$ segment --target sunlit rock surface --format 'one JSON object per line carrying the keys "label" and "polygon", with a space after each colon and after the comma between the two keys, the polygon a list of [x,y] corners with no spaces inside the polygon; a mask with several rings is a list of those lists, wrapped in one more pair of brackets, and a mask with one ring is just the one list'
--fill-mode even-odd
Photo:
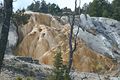
{"label": "sunlit rock surface", "polygon": [[28,57],[24,57],[14,56],[10,58],[8,59],[9,58],[5,58],[3,62],[4,64],[2,68],[0,76],[0,80],[16,80],[20,77],[21,78],[25,78],[22,80],[27,80],[28,77],[31,77],[31,79],[38,80],[45,80],[46,76],[49,75],[52,69],[52,68],[53,67],[42,64],[38,64],[38,61],[36,60],[32,60],[32,58]]}
{"label": "sunlit rock surface", "polygon": [[[39,65],[37,60],[33,60],[33,59],[29,57],[24,57],[14,56],[10,58],[8,59],[9,58],[5,58],[3,64],[4,62],[4,64],[2,68],[0,76],[0,80],[15,80],[19,78],[19,77],[21,78],[25,78],[22,80],[29,80],[26,78],[31,77],[31,79],[38,80],[45,80],[48,75],[51,75],[53,67],[52,69],[52,66],[46,65],[40,63]],[[120,72],[116,71],[109,74],[110,73],[99,74],[95,73],[81,72],[76,71],[72,71],[71,70],[70,75],[72,79],[73,80],[119,80],[120,78]]]}
{"label": "sunlit rock surface", "polygon": [[[87,17],[83,14],[81,14],[80,17],[80,21],[79,20],[77,17],[76,22],[76,23],[80,22],[80,24],[81,24],[79,32],[79,36],[77,36],[84,40],[87,45],[88,46],[93,50],[106,56],[119,60],[120,58],[120,22],[112,19],[99,17],[90,17],[88,14]],[[78,24],[77,23],[74,30],[74,34],[78,28]]]}
{"label": "sunlit rock surface", "polygon": [[[61,47],[62,55],[63,59],[63,63],[67,63],[68,62],[69,54],[69,37],[70,25],[68,24],[63,25],[58,22],[53,16],[47,14],[39,13],[28,12],[25,14],[31,14],[31,17],[29,21],[26,25],[22,26],[21,30],[23,35],[23,39],[17,48],[16,51],[17,54],[23,56],[28,56],[34,58],[32,59],[37,59],[41,63],[52,65],[53,63],[55,54],[57,50],[57,47],[58,49],[60,45]],[[84,35],[77,39],[77,48],[74,54],[73,61],[73,68],[79,70],[79,71],[92,72],[103,72],[107,70],[108,71],[113,69],[115,65],[112,61],[112,60],[108,58],[105,56],[101,55],[101,54],[94,51],[88,47],[89,45],[84,42],[83,40],[88,41],[85,38],[89,36],[87,35],[82,34]],[[99,45],[96,40],[94,46],[97,45],[96,48]],[[81,39],[82,37],[83,39],[82,41]],[[103,38],[102,35],[101,38]],[[81,35],[80,33],[79,36]],[[104,49],[103,46],[102,48]],[[90,35],[92,35],[91,33]],[[82,30],[81,31],[82,33]],[[84,39],[83,37],[84,36]]]}

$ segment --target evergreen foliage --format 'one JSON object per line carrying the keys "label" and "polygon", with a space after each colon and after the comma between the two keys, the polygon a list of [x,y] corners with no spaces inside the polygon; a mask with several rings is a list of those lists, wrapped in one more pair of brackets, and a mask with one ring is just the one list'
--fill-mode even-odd
{"label": "evergreen foliage", "polygon": [[106,0],[93,0],[93,1],[91,4],[90,2],[87,8],[87,13],[91,16],[103,17],[101,16],[105,17],[108,17],[112,15],[108,13],[111,13],[111,7],[110,3]]}
{"label": "evergreen foliage", "polygon": [[58,5],[54,4],[55,3],[51,4],[49,2],[48,6],[49,10],[48,8],[49,11],[47,11],[53,15],[60,15],[62,11],[61,10]]}
{"label": "evergreen foliage", "polygon": [[25,10],[26,9],[19,10],[19,9],[12,15],[12,19],[15,24],[17,24],[17,26],[26,24],[27,23],[29,18],[30,18],[30,15],[26,14],[24,14]]}
{"label": "evergreen foliage", "polygon": [[112,18],[120,21],[120,0],[113,0],[112,5],[113,11]]}
{"label": "evergreen foliage", "polygon": [[[78,15],[79,11],[78,13],[79,9],[80,9],[81,12],[85,14],[89,14],[90,16],[99,17],[103,17],[112,18],[117,20],[120,21],[120,0],[113,0],[113,2],[111,3],[107,0],[93,0],[93,2],[91,2],[88,4],[85,3],[82,8],[81,10],[78,6],[76,9],[77,9],[76,11],[76,15]],[[71,9],[67,8],[67,7],[60,9],[60,7],[54,3],[52,4],[48,3],[47,5],[46,2],[43,0],[42,1],[41,3],[38,1],[34,3],[33,3],[27,7],[27,9],[33,11],[38,12],[49,13],[53,15],[56,15],[61,16],[59,15],[64,14],[64,12],[72,13]]]}
{"label": "evergreen foliage", "polygon": [[27,10],[32,10],[30,11],[36,12],[49,13],[53,15],[60,15],[61,14],[61,10],[58,5],[54,4],[55,3],[51,4],[49,3],[47,4],[45,0],[40,1],[42,2],[38,1],[35,1],[37,2],[33,3],[27,7]]}
{"label": "evergreen foliage", "polygon": [[54,58],[55,58],[54,62],[54,66],[53,73],[47,80],[71,80],[68,72],[68,68],[67,65],[63,65],[63,61],[61,55],[62,54],[61,51],[60,46],[56,53]]}
{"label": "evergreen foliage", "polygon": [[18,76],[18,78],[17,76],[15,80],[36,80],[34,78],[30,77],[23,78],[23,77]]}
{"label": "evergreen foliage", "polygon": [[113,2],[111,3],[107,0],[93,0],[93,2],[91,2],[88,4],[85,3],[82,8],[82,13],[87,14],[91,15],[89,16],[99,17],[103,17],[112,18],[120,21],[120,0],[113,0]]}
{"label": "evergreen foliage", "polygon": [[47,13],[48,13],[48,7],[45,1],[43,0],[42,0],[40,10],[40,12]]}
{"label": "evergreen foliage", "polygon": [[27,10],[30,10],[34,12],[40,12],[40,5],[41,5],[40,1],[35,1],[37,2],[33,3],[27,7]]}

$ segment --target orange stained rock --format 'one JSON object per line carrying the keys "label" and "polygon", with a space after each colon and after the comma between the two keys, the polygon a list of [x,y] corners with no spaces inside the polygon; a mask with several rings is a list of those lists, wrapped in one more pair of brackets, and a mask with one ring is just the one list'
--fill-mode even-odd
{"label": "orange stained rock", "polygon": [[[67,64],[69,59],[69,37],[70,25],[68,24],[62,25],[52,16],[47,14],[39,13],[32,13],[29,22],[21,27],[21,31],[23,35],[23,39],[21,43],[19,43],[18,48],[17,46],[16,52],[18,55],[25,56],[29,56],[33,58],[34,59],[38,59],[40,63],[42,63],[52,65],[54,61],[54,57],[58,46],[61,46],[61,49],[63,61],[64,64]],[[99,54],[100,53],[95,52],[89,48],[85,45],[85,42],[80,39],[77,39],[77,47],[75,52],[74,53],[73,59],[73,63],[72,67],[80,71],[90,72],[105,71],[110,69],[114,64],[111,59],[108,58],[104,56]]]}

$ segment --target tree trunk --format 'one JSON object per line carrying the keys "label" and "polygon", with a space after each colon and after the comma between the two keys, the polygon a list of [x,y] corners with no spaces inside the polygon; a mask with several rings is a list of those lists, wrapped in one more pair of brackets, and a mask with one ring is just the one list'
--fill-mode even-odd
{"label": "tree trunk", "polygon": [[71,26],[70,34],[69,41],[70,52],[68,53],[70,53],[69,56],[69,62],[68,69],[69,71],[67,72],[70,72],[71,67],[73,59],[73,50],[72,43],[72,39],[73,35],[72,37],[73,33],[73,26]]}
{"label": "tree trunk", "polygon": [[13,0],[4,0],[4,19],[1,33],[0,42],[0,72],[1,70],[1,69],[3,62],[5,52],[8,39],[8,36],[10,24],[10,18],[12,14],[12,4]]}
{"label": "tree trunk", "polygon": [[[73,33],[74,26],[75,22],[75,17],[77,6],[77,0],[75,0],[75,10],[73,14],[73,15],[72,19],[73,17],[72,22],[70,25],[71,25],[70,35],[69,40],[69,46],[70,50],[69,54],[70,52],[69,57],[68,71],[70,73],[71,68],[73,60],[73,54],[76,49],[77,43],[76,44],[77,38],[77,36],[79,32],[80,22],[78,27],[77,33],[75,35]],[[73,34],[74,35],[74,47],[72,44],[73,40]],[[80,7],[81,1],[82,0],[79,0],[79,7]],[[80,16],[80,11],[80,9],[79,10],[79,15]],[[79,17],[79,22],[81,20],[80,19],[80,17]]]}
{"label": "tree trunk", "polygon": [[[75,14],[76,14],[77,0],[75,0],[75,10],[73,14],[73,17],[72,17],[73,19],[72,19],[71,30],[70,30],[70,37],[69,37],[69,47],[70,47],[70,52],[69,53],[71,53],[69,54],[69,65],[68,65],[68,72],[70,72],[70,70],[72,65],[72,61],[73,61],[73,53],[74,53],[76,47],[76,45],[75,45],[75,47],[72,46],[72,40],[73,40],[73,29],[74,29],[74,23],[75,23]],[[75,43],[75,44],[77,44]]]}

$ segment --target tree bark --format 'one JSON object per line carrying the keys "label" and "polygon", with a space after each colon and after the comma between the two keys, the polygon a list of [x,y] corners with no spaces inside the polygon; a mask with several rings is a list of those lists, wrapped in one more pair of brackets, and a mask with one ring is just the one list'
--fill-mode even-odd
{"label": "tree bark", "polygon": [[[70,35],[69,40],[69,46],[70,50],[69,55],[69,61],[68,68],[68,72],[70,72],[73,60],[73,54],[76,49],[77,44],[76,40],[77,42],[77,36],[79,32],[80,23],[79,24],[77,32],[75,35],[73,34],[74,25],[75,23],[75,18],[77,6],[77,0],[75,0],[75,10],[73,14],[73,15],[72,19],[73,17],[72,22],[70,25],[71,25]],[[74,47],[72,44],[73,40],[73,35],[74,35]],[[79,0],[79,8],[80,6],[81,0]],[[79,16],[80,16],[80,8],[79,10]],[[80,17],[79,17],[79,21],[80,21]]]}
{"label": "tree bark", "polygon": [[1,69],[3,62],[5,52],[8,39],[8,36],[10,24],[10,19],[12,15],[12,4],[13,0],[4,0],[4,19],[1,33],[0,42],[0,72],[1,70]]}
{"label": "tree bark", "polygon": [[[69,51],[70,55],[69,53],[69,60],[68,71],[69,73],[72,65],[73,57],[74,48],[76,47],[73,48],[72,44],[73,36],[73,32],[75,20],[75,16],[77,4],[77,0],[75,0],[75,10],[73,14],[73,18],[72,16],[73,19],[72,20],[71,27],[69,40],[69,44],[70,52]],[[75,42],[75,44],[76,44],[76,43]]]}

